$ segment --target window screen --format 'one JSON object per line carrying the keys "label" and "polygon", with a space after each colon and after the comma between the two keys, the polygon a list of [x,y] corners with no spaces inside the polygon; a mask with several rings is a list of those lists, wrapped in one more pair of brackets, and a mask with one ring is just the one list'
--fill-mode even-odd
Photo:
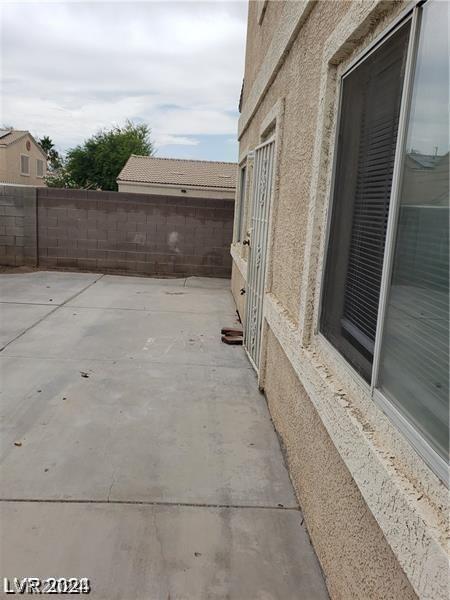
{"label": "window screen", "polygon": [[21,174],[29,175],[29,157],[25,155],[21,155],[20,160]]}
{"label": "window screen", "polygon": [[37,177],[43,177],[44,175],[44,165],[43,160],[37,159]]}
{"label": "window screen", "polygon": [[321,331],[368,382],[371,376],[385,242],[403,82],[410,26],[409,21],[376,49],[343,80],[341,107],[329,244],[326,263],[321,319]]}

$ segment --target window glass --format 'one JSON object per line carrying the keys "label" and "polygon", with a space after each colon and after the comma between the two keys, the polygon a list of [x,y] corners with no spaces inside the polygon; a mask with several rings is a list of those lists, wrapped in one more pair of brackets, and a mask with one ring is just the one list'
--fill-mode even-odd
{"label": "window glass", "polygon": [[236,241],[239,242],[243,240],[245,235],[245,228],[244,213],[245,207],[246,185],[246,166],[243,166],[240,171],[239,194],[238,218],[237,221],[237,237]]}
{"label": "window glass", "polygon": [[44,165],[43,160],[37,159],[37,176],[39,177],[43,177],[44,173]]}
{"label": "window glass", "polygon": [[410,25],[409,20],[343,79],[340,119],[329,243],[325,273],[320,330],[368,382],[371,377],[373,356],[388,215],[400,109]]}
{"label": "window glass", "polygon": [[449,91],[448,14],[449,6],[447,2],[429,1],[423,7],[422,18],[404,155],[397,236],[380,360],[379,388],[420,431],[436,451],[444,457],[448,457],[449,415],[449,132],[448,99]]}
{"label": "window glass", "polygon": [[29,157],[25,155],[21,155],[21,173],[24,174],[29,174]]}

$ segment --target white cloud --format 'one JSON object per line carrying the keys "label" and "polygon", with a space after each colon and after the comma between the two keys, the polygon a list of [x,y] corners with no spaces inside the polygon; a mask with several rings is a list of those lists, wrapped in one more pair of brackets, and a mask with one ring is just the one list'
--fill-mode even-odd
{"label": "white cloud", "polygon": [[241,2],[91,2],[19,2],[4,4],[1,11],[2,63],[1,69],[3,96],[0,123],[9,123],[18,128],[29,129],[38,135],[49,134],[61,149],[78,143],[99,129],[129,118],[148,123],[152,129],[154,139],[160,146],[170,144],[195,145],[195,135],[220,134],[234,136],[237,128],[237,106],[242,79],[246,20],[246,4]]}

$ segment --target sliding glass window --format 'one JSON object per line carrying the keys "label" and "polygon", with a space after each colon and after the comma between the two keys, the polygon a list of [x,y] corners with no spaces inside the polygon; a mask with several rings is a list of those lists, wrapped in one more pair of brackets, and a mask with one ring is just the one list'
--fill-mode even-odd
{"label": "sliding glass window", "polygon": [[370,382],[371,377],[388,216],[396,146],[410,27],[409,20],[349,74],[343,80],[334,194],[321,320],[321,331],[366,380]]}
{"label": "sliding glass window", "polygon": [[[320,331],[371,386],[374,396],[393,408],[389,415],[396,423],[431,466],[448,460],[449,412],[449,141],[448,97],[449,91],[448,36],[448,2],[429,0],[409,15],[343,77],[329,238],[323,286]],[[443,462],[435,470],[441,475]]]}
{"label": "sliding glass window", "polygon": [[406,146],[402,155],[402,180],[399,197],[399,211],[394,255],[381,350],[379,388],[415,426],[439,455],[447,458],[449,447],[449,164],[449,128],[448,105],[449,86],[448,41],[448,3],[433,0],[424,5],[407,128]]}

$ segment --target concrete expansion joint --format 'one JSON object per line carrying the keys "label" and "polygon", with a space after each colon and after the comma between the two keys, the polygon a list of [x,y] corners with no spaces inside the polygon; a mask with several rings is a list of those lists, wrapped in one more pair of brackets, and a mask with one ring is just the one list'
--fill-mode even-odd
{"label": "concrete expansion joint", "polygon": [[175,502],[153,501],[117,500],[110,500],[109,497],[105,500],[91,499],[68,499],[64,498],[60,499],[22,498],[1,498],[0,503],[29,503],[52,504],[96,504],[103,505],[107,504],[116,505],[131,505],[144,506],[167,507],[179,507],[217,509],[251,509],[291,511],[301,512],[300,506],[286,506],[280,503],[276,505],[249,505],[237,504],[215,503]]}
{"label": "concrete expansion joint", "polygon": [[[89,360],[89,362],[118,364],[133,361],[133,364],[148,365],[167,365],[167,363],[159,360],[147,359],[144,361],[131,357],[121,358],[97,358],[88,356],[84,356],[81,360]],[[188,362],[180,362],[172,361],[171,365],[175,367],[212,367],[215,369],[228,369],[253,372],[253,369],[251,365],[236,365],[224,364]],[[71,357],[47,356],[39,356],[39,360],[54,361],[60,362],[63,361],[68,361],[75,362],[79,359]],[[11,352],[7,354],[9,358],[34,361],[36,357],[28,355],[15,354]]]}
{"label": "concrete expansion joint", "polygon": [[45,315],[8,342],[7,344],[0,348],[0,353],[4,350],[11,344],[24,335],[32,329],[33,329],[48,317],[56,312],[57,310],[73,300],[84,292],[102,278],[105,274],[101,274],[93,281],[88,284],[73,295],[61,303],[57,305],[50,311]]}
{"label": "concrete expansion joint", "polygon": [[[195,311],[181,310],[168,310],[145,308],[141,308],[119,307],[110,306],[108,307],[101,307],[102,312],[103,311],[111,310],[116,311],[123,311],[146,312],[178,314],[191,314],[198,315],[199,313]],[[82,310],[99,310],[99,306],[81,306],[77,305],[74,308]],[[222,310],[214,310],[209,312],[209,314],[222,314]],[[58,308],[63,305],[58,305],[57,309]],[[15,302],[14,304],[20,304]]]}

